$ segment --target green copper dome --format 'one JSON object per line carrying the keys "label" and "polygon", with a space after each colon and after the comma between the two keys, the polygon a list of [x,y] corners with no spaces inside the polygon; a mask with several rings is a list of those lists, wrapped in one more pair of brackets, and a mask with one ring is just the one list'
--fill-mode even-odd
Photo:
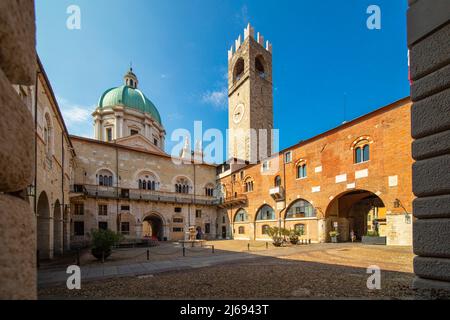
{"label": "green copper dome", "polygon": [[[143,94],[143,92],[136,88],[137,80],[133,73],[132,75],[135,80],[131,82],[131,86],[127,85],[119,86],[121,87],[112,88],[103,93],[98,103],[98,108],[101,109],[114,106],[121,105],[145,113],[150,114],[152,118],[160,124],[162,124],[160,115],[157,109],[153,103]],[[130,84],[129,79],[126,78],[130,76],[130,72],[125,76],[126,83]]]}

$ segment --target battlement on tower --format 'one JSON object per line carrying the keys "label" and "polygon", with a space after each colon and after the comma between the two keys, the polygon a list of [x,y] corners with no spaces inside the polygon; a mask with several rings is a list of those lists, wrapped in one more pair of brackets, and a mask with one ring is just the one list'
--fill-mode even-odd
{"label": "battlement on tower", "polygon": [[268,40],[264,42],[264,38],[263,35],[258,32],[255,39],[255,31],[253,27],[249,23],[245,29],[244,30],[244,36],[243,40],[241,33],[238,38],[235,41],[234,45],[231,46],[230,50],[228,50],[228,60],[231,60],[234,54],[238,51],[242,44],[246,39],[250,37],[252,38],[266,50],[271,53],[272,53],[272,45]]}

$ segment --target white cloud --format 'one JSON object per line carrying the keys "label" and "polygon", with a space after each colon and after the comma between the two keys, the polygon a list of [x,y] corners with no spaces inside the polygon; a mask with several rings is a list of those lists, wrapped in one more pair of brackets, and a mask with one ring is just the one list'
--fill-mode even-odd
{"label": "white cloud", "polygon": [[202,98],[202,102],[206,104],[208,104],[220,109],[226,109],[227,105],[227,100],[228,96],[226,87],[225,87],[220,90],[214,91],[209,91],[203,94]]}
{"label": "white cloud", "polygon": [[66,123],[70,126],[70,125],[83,123],[88,121],[91,115],[93,107],[87,107],[74,104],[70,102],[65,98],[57,97],[58,102],[61,109],[62,114]]}

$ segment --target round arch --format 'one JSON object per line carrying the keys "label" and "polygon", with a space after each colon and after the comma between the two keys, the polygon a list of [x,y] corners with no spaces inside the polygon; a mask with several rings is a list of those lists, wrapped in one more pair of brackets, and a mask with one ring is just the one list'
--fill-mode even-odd
{"label": "round arch", "polygon": [[386,203],[381,196],[371,191],[363,189],[361,189],[344,192],[333,198],[328,205],[325,214],[327,221],[327,233],[337,228],[340,235],[340,241],[351,241],[350,235],[354,234],[357,240],[361,240],[361,238],[369,233],[376,233],[381,236],[385,236],[386,220]]}
{"label": "round arch", "polygon": [[234,83],[240,80],[244,72],[245,68],[245,63],[243,58],[241,56],[236,62],[233,68],[233,81]]}
{"label": "round arch", "polygon": [[47,195],[45,191],[40,193],[37,204],[37,248],[39,252],[39,258],[48,259],[53,258],[53,250],[51,240],[51,234],[52,230],[51,217],[49,202]]}
{"label": "round arch", "polygon": [[257,222],[259,221],[276,220],[276,217],[274,209],[269,205],[268,204],[264,204],[256,211],[256,215],[255,220]]}
{"label": "round arch", "polygon": [[144,216],[142,223],[143,223],[143,236],[147,238],[151,238],[159,241],[163,241],[167,236],[164,232],[164,227],[166,224],[164,219],[160,214],[155,212],[152,212]]}
{"label": "round arch", "polygon": [[297,199],[292,202],[289,205],[286,210],[285,217],[285,219],[308,218],[315,218],[316,216],[316,210],[312,204],[308,201],[304,199]]}

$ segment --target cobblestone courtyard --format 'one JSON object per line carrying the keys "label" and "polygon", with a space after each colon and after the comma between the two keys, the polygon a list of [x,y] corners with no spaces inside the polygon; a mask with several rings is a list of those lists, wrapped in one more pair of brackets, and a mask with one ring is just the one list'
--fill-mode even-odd
{"label": "cobblestone courtyard", "polygon": [[[248,242],[232,241],[219,241],[208,244],[214,244],[216,251],[213,255],[210,248],[199,249],[195,256],[188,257],[168,256],[162,261],[154,261],[151,268],[140,270],[134,266],[129,273],[120,272],[114,276],[107,277],[105,273],[98,278],[91,281],[82,279],[82,289],[72,291],[66,290],[64,278],[59,284],[42,283],[39,292],[40,299],[98,299],[121,298],[155,299],[176,298],[209,299],[234,298],[253,299],[264,298],[268,299],[337,298],[367,298],[414,299],[415,293],[410,287],[413,278],[412,269],[413,253],[410,247],[367,246],[359,244],[317,244],[284,248],[267,248],[260,243],[252,243],[248,252]],[[381,267],[381,290],[368,290],[366,284],[368,278],[367,269],[371,264]],[[117,269],[123,265],[124,261],[117,258],[109,262],[109,268],[118,263]],[[165,250],[172,250],[177,245],[173,245]],[[133,254],[133,249],[129,249],[128,254]],[[163,250],[162,246],[154,250]]]}

